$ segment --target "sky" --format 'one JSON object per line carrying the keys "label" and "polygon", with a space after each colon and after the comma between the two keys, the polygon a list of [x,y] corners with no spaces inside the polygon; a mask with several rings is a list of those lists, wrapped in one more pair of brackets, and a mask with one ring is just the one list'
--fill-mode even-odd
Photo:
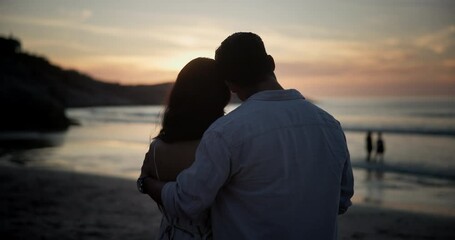
{"label": "sky", "polygon": [[248,1],[226,0],[161,1],[147,0],[140,1],[102,0],[0,0],[0,35],[18,37],[26,51],[46,57],[53,63],[69,69],[75,69],[105,81],[126,84],[151,84],[174,81],[180,69],[192,59],[200,56],[213,58],[215,50],[224,39],[234,32],[249,31],[259,34],[264,41],[268,53],[274,57],[276,64],[276,74],[279,81],[285,88],[296,88],[306,96],[320,97],[379,96],[426,96],[455,95],[455,0],[362,0],[326,1],[254,0]]}

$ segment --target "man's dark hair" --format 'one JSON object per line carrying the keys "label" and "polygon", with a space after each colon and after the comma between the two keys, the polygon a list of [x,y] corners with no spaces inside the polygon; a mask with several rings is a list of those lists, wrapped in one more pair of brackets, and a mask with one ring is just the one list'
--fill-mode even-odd
{"label": "man's dark hair", "polygon": [[258,35],[250,32],[237,32],[225,39],[221,44],[216,51],[215,56],[219,72],[226,81],[246,86],[255,84],[264,80],[264,76],[271,74],[272,76],[275,67],[273,59],[270,55],[267,54],[263,41]]}

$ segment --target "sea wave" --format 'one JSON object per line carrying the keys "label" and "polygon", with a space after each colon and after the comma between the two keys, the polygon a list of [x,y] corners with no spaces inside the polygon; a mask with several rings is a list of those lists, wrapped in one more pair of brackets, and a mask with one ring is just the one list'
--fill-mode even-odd
{"label": "sea wave", "polygon": [[422,113],[411,113],[405,114],[412,117],[435,118],[437,118],[437,119],[441,118],[446,119],[451,119],[455,118],[455,112],[426,112]]}
{"label": "sea wave", "polygon": [[[455,126],[451,121],[437,122],[433,121],[411,122],[401,119],[385,124],[379,119],[369,117],[360,121],[357,119],[341,118],[343,129],[348,132],[363,132],[372,131],[376,132],[380,131],[386,133],[409,134],[448,136],[455,137]],[[164,110],[164,106],[144,107],[139,107],[102,107],[78,109],[72,109],[68,111],[68,115],[82,124],[95,122],[106,123],[129,123],[160,124]],[[236,105],[228,105],[227,113],[238,106]],[[432,126],[430,123],[434,123]],[[368,124],[363,123],[368,122]]]}
{"label": "sea wave", "polygon": [[351,164],[353,168],[366,169],[366,170],[382,172],[386,172],[403,174],[407,174],[411,175],[429,177],[443,179],[451,180],[455,180],[455,171],[452,169],[443,169],[434,167],[432,168],[430,167],[408,166],[386,163],[371,163],[359,161],[353,161]]}
{"label": "sea wave", "polygon": [[161,120],[162,114],[162,108],[150,107],[99,107],[95,108],[77,109],[72,109],[67,112],[70,117],[79,121],[81,124],[88,123],[98,122],[103,123],[143,123],[147,124],[152,123],[157,123]]}
{"label": "sea wave", "polygon": [[403,134],[408,134],[427,135],[431,135],[448,136],[455,137],[455,129],[431,128],[417,128],[395,127],[384,127],[364,126],[343,126],[343,130],[347,132],[365,132],[369,131],[376,132],[390,133]]}

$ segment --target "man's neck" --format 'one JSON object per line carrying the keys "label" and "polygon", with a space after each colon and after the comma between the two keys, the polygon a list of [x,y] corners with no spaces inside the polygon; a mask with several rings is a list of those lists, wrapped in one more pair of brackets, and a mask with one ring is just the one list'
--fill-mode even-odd
{"label": "man's neck", "polygon": [[245,88],[242,89],[242,96],[238,96],[243,101],[247,99],[254,94],[262,91],[271,90],[283,90],[283,88],[278,82],[275,77],[271,76],[268,76],[265,80],[253,86]]}

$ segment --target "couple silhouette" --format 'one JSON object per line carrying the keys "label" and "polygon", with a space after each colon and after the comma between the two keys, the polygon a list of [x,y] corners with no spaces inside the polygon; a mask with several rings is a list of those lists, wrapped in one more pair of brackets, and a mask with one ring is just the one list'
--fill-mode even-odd
{"label": "couple silhouette", "polygon": [[384,157],[385,147],[384,141],[382,137],[382,133],[380,130],[377,134],[376,149],[375,147],[376,152],[373,160],[371,157],[373,149],[373,147],[372,132],[368,130],[366,138],[366,146],[367,154],[366,161],[369,162],[373,161],[382,162],[384,161]]}
{"label": "couple silhouette", "polygon": [[[159,134],[154,138],[146,155],[137,184],[140,192],[148,195],[157,203],[163,215],[158,239],[337,239],[337,215],[343,213],[350,207],[353,194],[353,176],[345,137],[340,125],[331,115],[309,102],[295,89],[284,90],[274,74],[275,62],[267,53],[262,39],[256,34],[248,32],[235,33],[224,40],[216,51],[215,59],[197,58],[189,62],[180,72],[168,98]],[[236,109],[225,116],[224,109],[230,100],[231,92],[235,93],[243,103]]]}

